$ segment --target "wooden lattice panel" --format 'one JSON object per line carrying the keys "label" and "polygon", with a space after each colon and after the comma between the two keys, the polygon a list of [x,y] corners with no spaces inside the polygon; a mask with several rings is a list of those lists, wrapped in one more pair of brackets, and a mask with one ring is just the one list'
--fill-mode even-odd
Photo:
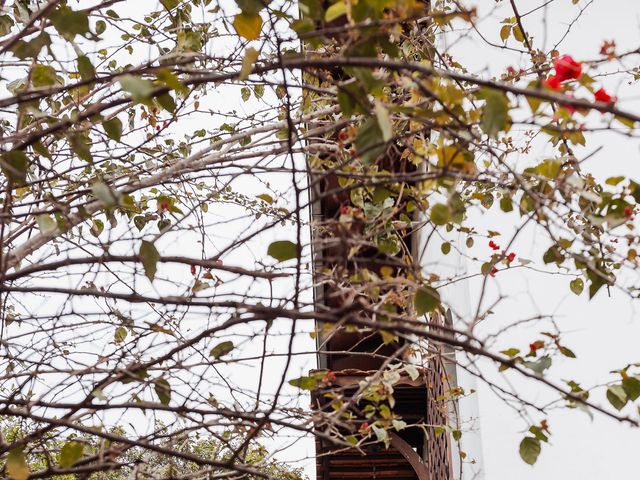
{"label": "wooden lattice panel", "polygon": [[[369,446],[363,451],[337,447],[327,440],[316,439],[317,480],[382,479],[407,480],[451,480],[450,448],[447,435],[434,435],[432,429],[426,438],[421,427],[410,427],[398,433],[408,448],[423,459],[429,474],[418,475],[407,459],[396,449],[392,446],[388,449],[379,444]],[[414,381],[404,377],[395,387],[394,394],[396,401],[394,411],[410,425],[415,424],[442,425],[446,423],[446,407],[440,399],[446,390],[443,384],[444,367],[433,361],[433,371],[425,370],[419,378]],[[349,370],[336,373],[336,383],[331,387],[314,392],[312,399],[314,408],[320,411],[330,411],[327,401],[322,399],[324,392],[332,389],[340,389],[347,398],[354,391],[354,387],[371,372]],[[316,427],[320,432],[325,431],[321,416],[317,416],[318,420]]]}
{"label": "wooden lattice panel", "polygon": [[[427,401],[426,424],[433,426],[447,426],[448,420],[447,403],[444,399],[448,386],[447,376],[442,357],[434,356],[429,362],[426,374],[427,378]],[[451,451],[449,437],[446,433],[437,433],[434,428],[428,428],[426,447],[426,461],[432,480],[452,480]]]}

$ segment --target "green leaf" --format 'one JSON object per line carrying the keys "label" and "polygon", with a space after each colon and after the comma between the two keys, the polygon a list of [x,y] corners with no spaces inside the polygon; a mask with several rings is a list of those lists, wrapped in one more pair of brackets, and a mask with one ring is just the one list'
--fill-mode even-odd
{"label": "green leaf", "polygon": [[396,234],[388,234],[390,235],[381,236],[376,239],[376,246],[380,252],[388,255],[393,256],[397,254],[402,250],[401,241]]}
{"label": "green leaf", "polygon": [[373,163],[385,150],[386,146],[384,142],[384,138],[377,119],[375,118],[369,118],[365,123],[360,126],[356,135],[355,142],[357,153],[361,160],[366,163]]}
{"label": "green leaf", "polygon": [[13,20],[12,19],[9,15],[3,15],[1,16],[0,17],[0,36],[4,36],[11,32],[11,28],[14,24]]}
{"label": "green leaf", "polygon": [[106,22],[105,22],[102,20],[98,20],[96,23],[95,27],[95,31],[97,35],[100,35],[106,31],[106,26],[107,28]]}
{"label": "green leaf", "polygon": [[414,304],[417,314],[420,316],[433,311],[437,309],[441,302],[439,293],[434,289],[428,286],[423,286],[417,290],[414,296]]}
{"label": "green leaf", "polygon": [[62,6],[50,14],[49,18],[56,29],[62,36],[69,40],[73,40],[76,35],[85,35],[90,32],[88,16],[86,12],[80,11],[74,11],[70,8],[66,6]]}
{"label": "green leaf", "polygon": [[576,278],[570,282],[570,290],[576,295],[580,295],[582,292],[584,288],[584,283],[582,279],[580,278]]}
{"label": "green leaf", "polygon": [[95,76],[96,72],[94,67],[91,62],[87,56],[82,55],[77,58],[77,65],[78,71],[83,81],[84,80],[92,80]]}
{"label": "green leaf", "polygon": [[385,142],[387,142],[393,138],[393,129],[389,113],[385,106],[378,102],[375,102],[375,112],[378,125],[382,134],[382,137]]}
{"label": "green leaf", "polygon": [[233,25],[238,35],[248,40],[255,40],[260,36],[262,25],[262,18],[257,14],[248,14],[242,13],[235,16]]}
{"label": "green leaf", "polygon": [[270,244],[267,252],[270,256],[281,262],[292,259],[297,257],[298,251],[298,246],[294,243],[290,241],[284,240],[286,241],[276,241]]}
{"label": "green leaf", "polygon": [[512,357],[518,355],[520,352],[520,350],[516,348],[509,348],[509,349],[501,351],[500,353]]}
{"label": "green leaf", "polygon": [[274,199],[269,195],[265,193],[266,194],[263,194],[257,195],[257,199],[258,198],[269,204],[272,204],[274,201]]}
{"label": "green leaf", "polygon": [[108,208],[112,207],[118,203],[118,199],[110,187],[102,182],[95,182],[91,187],[92,193],[104,206]]}
{"label": "green leaf", "polygon": [[25,152],[18,150],[15,150],[3,153],[1,158],[2,164],[2,170],[4,174],[13,187],[20,187],[26,185],[26,179],[28,163],[28,158]]}
{"label": "green leaf", "polygon": [[482,113],[480,126],[485,133],[491,137],[497,137],[499,132],[507,130],[508,123],[510,119],[509,114],[509,101],[507,97],[504,93],[494,90],[485,88],[480,91],[479,97],[485,99],[485,104]]}
{"label": "green leaf", "polygon": [[177,6],[178,6],[179,2],[179,0],[160,0],[160,2],[167,10],[171,10]]}
{"label": "green leaf", "polygon": [[92,221],[92,225],[90,231],[93,236],[97,238],[103,232],[104,228],[104,222],[101,221],[103,220],[97,219],[93,219]]}
{"label": "green leaf", "polygon": [[36,217],[36,222],[41,232],[45,234],[53,232],[57,229],[57,224],[55,220],[50,216],[46,214],[41,214]]}
{"label": "green leaf", "polygon": [[346,14],[347,10],[347,5],[343,0],[339,0],[339,1],[330,6],[326,11],[325,16],[325,21],[330,22],[340,17],[341,16]]}
{"label": "green leaf", "polygon": [[6,459],[5,470],[11,480],[27,480],[30,472],[25,456],[21,448],[15,448],[10,450]]}
{"label": "green leaf", "polygon": [[562,162],[556,159],[546,159],[535,167],[535,171],[539,174],[549,179],[556,179],[560,171],[562,166]]}
{"label": "green leaf", "polygon": [[532,426],[529,428],[529,432],[533,434],[535,438],[541,441],[548,442],[548,438],[547,436],[540,427],[536,426]]}
{"label": "green leaf", "polygon": [[170,403],[172,391],[169,382],[165,379],[159,378],[154,381],[154,390],[159,400],[163,405],[167,405]]}
{"label": "green leaf", "polygon": [[530,465],[534,465],[536,462],[541,451],[541,444],[539,439],[531,437],[525,437],[521,442],[519,447],[519,451],[520,455],[524,462]]}
{"label": "green leaf", "polygon": [[628,400],[624,389],[622,385],[612,385],[607,388],[606,396],[611,405],[618,410],[621,410],[626,404]]}
{"label": "green leaf", "polygon": [[33,151],[38,154],[42,156],[50,159],[51,158],[51,154],[48,150],[46,146],[40,141],[36,141],[32,146]]}
{"label": "green leaf", "polygon": [[532,361],[524,362],[523,365],[538,374],[542,374],[546,370],[552,366],[552,360],[549,356],[545,355],[536,361]]}
{"label": "green leaf", "polygon": [[153,243],[143,240],[140,248],[139,255],[141,261],[144,267],[145,273],[149,280],[153,282],[155,275],[157,271],[157,263],[160,258],[159,254]]}
{"label": "green leaf", "polygon": [[174,99],[169,93],[165,92],[157,97],[156,100],[161,107],[165,110],[170,113],[174,113],[176,108],[176,104]]}
{"label": "green leaf", "polygon": [[43,47],[51,45],[51,38],[45,31],[38,36],[27,42],[23,40],[18,40],[11,49],[11,51],[18,59],[24,60],[30,57],[37,58]]}
{"label": "green leaf", "polygon": [[411,364],[408,364],[405,366],[405,370],[412,380],[416,380],[419,376],[419,372],[415,365]]}
{"label": "green leaf", "polygon": [[123,129],[122,122],[116,117],[111,118],[113,119],[103,121],[102,126],[104,130],[108,137],[114,140],[119,142],[121,139]]}
{"label": "green leaf", "polygon": [[126,328],[121,326],[121,327],[116,328],[115,332],[114,333],[114,342],[118,344],[124,342],[128,334],[128,332]]}
{"label": "green leaf", "polygon": [[627,377],[622,380],[622,387],[626,395],[629,400],[634,401],[640,396],[640,380],[635,377]]}
{"label": "green leaf", "polygon": [[559,346],[559,349],[561,353],[565,356],[569,358],[576,358],[576,356],[574,352],[570,349],[564,346]]}
{"label": "green leaf", "polygon": [[69,144],[72,150],[76,155],[76,156],[82,160],[92,163],[93,159],[91,151],[91,146],[88,137],[82,134],[74,134],[68,138]]}
{"label": "green leaf", "polygon": [[317,379],[312,376],[304,376],[299,378],[290,380],[288,383],[293,386],[299,388],[303,390],[315,390],[317,383]]}
{"label": "green leaf", "polygon": [[62,447],[59,454],[59,458],[58,463],[63,469],[67,469],[73,466],[82,456],[84,447],[83,443],[75,441],[69,441]]}
{"label": "green leaf", "polygon": [[233,341],[225,341],[218,344],[212,348],[209,354],[212,357],[216,360],[218,360],[222,357],[230,353],[235,348]]}
{"label": "green leaf", "polygon": [[445,255],[449,254],[451,250],[451,244],[450,242],[446,242],[441,245],[441,252]]}
{"label": "green leaf", "polygon": [[182,52],[200,52],[202,49],[202,36],[197,32],[190,29],[185,29],[178,32],[177,39],[177,51]]}
{"label": "green leaf", "polygon": [[393,419],[392,422],[393,427],[396,431],[400,431],[404,430],[407,426],[407,424],[406,422],[401,420]]}
{"label": "green leaf", "polygon": [[155,74],[157,79],[168,87],[180,93],[187,93],[188,89],[179,79],[175,74],[168,69],[163,68],[156,71]]}
{"label": "green leaf", "polygon": [[242,87],[241,90],[241,97],[245,102],[249,100],[251,94],[251,90],[247,87]]}
{"label": "green leaf", "polygon": [[153,82],[131,75],[124,75],[119,80],[121,87],[130,94],[134,101],[141,101],[149,98],[154,89]]}
{"label": "green leaf", "polygon": [[377,440],[383,442],[387,445],[389,441],[388,434],[388,432],[383,428],[376,426],[378,425],[372,424],[371,427],[373,431],[377,438]]}
{"label": "green leaf", "polygon": [[503,212],[507,213],[513,211],[513,205],[512,200],[509,196],[505,195],[503,195],[500,200],[500,207]]}
{"label": "green leaf", "polygon": [[437,204],[432,207],[430,215],[430,221],[436,225],[443,225],[447,224],[450,220],[450,211],[448,206],[444,204]]}
{"label": "green leaf", "polygon": [[47,87],[52,86],[60,82],[57,75],[56,70],[52,67],[47,65],[43,65],[37,64],[32,69],[31,76],[31,80],[34,87]]}
{"label": "green leaf", "polygon": [[239,80],[244,80],[248,77],[252,70],[255,63],[259,56],[259,51],[251,47],[250,47],[245,50],[245,55],[242,62],[241,70],[238,77]]}

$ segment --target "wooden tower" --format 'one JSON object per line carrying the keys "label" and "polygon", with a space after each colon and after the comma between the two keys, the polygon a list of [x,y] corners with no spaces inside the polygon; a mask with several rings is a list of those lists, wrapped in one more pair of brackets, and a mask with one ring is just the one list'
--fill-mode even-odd
{"label": "wooden tower", "polygon": [[[317,480],[381,479],[408,480],[449,480],[453,479],[450,440],[445,428],[449,420],[447,393],[451,387],[443,347],[432,342],[427,346],[430,354],[426,364],[411,375],[400,369],[393,386],[393,414],[410,426],[386,432],[386,442],[350,448],[331,442],[332,433],[345,438],[351,433],[338,423],[327,422],[326,416],[318,414],[315,428],[319,434],[316,441]],[[354,278],[364,271],[383,276],[384,267],[408,276],[420,269],[412,259],[418,257],[419,231],[412,228],[400,229],[394,232],[402,244],[397,252],[381,252],[380,248],[359,245],[355,255],[353,247],[363,239],[366,226],[355,213],[352,222],[340,222],[341,216],[354,210],[353,199],[339,168],[319,170],[310,164],[310,177],[313,223],[312,236],[316,277],[315,300],[317,310],[332,312],[350,310],[350,319],[371,320],[371,313],[358,310],[358,302],[366,304],[366,294],[354,290],[350,282],[340,282],[341,278]],[[362,391],[372,379],[377,380],[390,365],[401,364],[406,358],[408,343],[401,337],[391,341],[375,329],[360,328],[345,317],[345,322],[331,325],[317,325],[318,365],[329,376],[312,395],[312,407],[321,413],[339,410],[350,417],[350,425],[366,426],[367,401],[362,401]],[[420,174],[420,169],[400,155],[399,149],[390,142],[376,160],[376,169],[402,175],[411,185],[411,174]],[[333,80],[346,81],[344,71],[329,72]],[[435,312],[430,319],[430,325],[437,325],[442,316]],[[399,193],[393,199],[398,203],[411,201]],[[340,142],[337,130],[329,140]],[[326,159],[331,153],[318,153],[318,157]],[[394,224],[399,217],[390,219],[389,226]],[[323,125],[309,125],[310,130]]]}

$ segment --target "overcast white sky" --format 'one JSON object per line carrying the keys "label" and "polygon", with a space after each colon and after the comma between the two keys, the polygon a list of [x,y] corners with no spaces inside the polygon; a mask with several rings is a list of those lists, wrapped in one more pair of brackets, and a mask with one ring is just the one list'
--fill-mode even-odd
{"label": "overcast white sky", "polygon": [[[613,292],[610,298],[602,291],[589,303],[585,295],[578,298],[569,292],[567,277],[509,271],[495,277],[487,304],[500,293],[511,297],[484,326],[488,332],[519,319],[536,313],[555,313],[566,340],[578,356],[578,360],[567,360],[554,366],[549,374],[555,379],[575,378],[591,386],[612,379],[608,371],[639,360],[640,325],[636,307],[627,297]],[[583,412],[558,411],[548,417],[552,437],[550,446],[545,446],[536,467],[529,467],[520,460],[516,450],[526,425],[486,388],[480,385],[478,397],[485,478],[489,480],[515,479],[530,480],[561,478],[591,480],[606,478],[635,478],[640,432],[615,423],[597,414],[592,422]],[[557,48],[562,53],[569,54],[580,60],[597,58],[603,40],[616,40],[618,53],[640,47],[640,2],[633,0],[580,0],[576,6],[569,0],[556,0],[545,8],[522,19],[526,29],[533,33],[536,46],[547,51],[560,40],[581,7],[587,7],[568,35]],[[578,156],[583,156],[601,146],[602,150],[584,164],[584,168],[601,179],[616,175],[640,176],[640,144],[616,133],[590,135],[586,148],[576,149]],[[476,38],[454,44],[453,51],[461,63],[483,76],[498,75],[508,65],[526,65],[526,58],[486,46]],[[499,44],[498,22],[512,15],[508,1],[498,2],[483,0],[465,4],[479,6],[480,18],[479,29],[488,38]],[[605,87],[620,96],[619,106],[635,112],[639,110],[638,83],[629,84],[629,77],[597,78]],[[534,232],[527,232],[513,248],[522,257],[538,260],[549,244],[537,242]],[[506,235],[518,225],[515,213],[512,224],[501,215],[488,214],[479,219],[480,225],[500,231]],[[534,335],[544,329],[539,324],[506,338],[503,346],[526,347]],[[512,376],[516,392],[534,399],[548,398],[548,391]],[[542,0],[516,0],[521,13],[543,4]],[[539,161],[544,158],[540,147],[521,162]],[[478,286],[471,283],[469,287],[471,305],[477,296]],[[486,372],[490,378],[497,378],[494,368],[487,365]],[[612,73],[623,66],[613,62],[606,70]],[[632,58],[623,67],[628,68],[638,64],[638,57]],[[480,257],[482,245],[472,251]],[[489,19],[483,16],[495,9]],[[518,132],[512,131],[514,138],[518,138]]]}
{"label": "overcast white sky", "polygon": [[[549,374],[555,379],[573,378],[590,385],[610,380],[609,371],[640,359],[640,324],[636,309],[627,298],[613,291],[609,299],[603,290],[591,303],[584,296],[576,297],[568,291],[568,277],[552,276],[514,270],[500,274],[491,282],[487,303],[500,294],[511,297],[499,306],[483,327],[486,332],[496,331],[502,326],[536,313],[556,315],[567,343],[578,356],[578,360],[566,360],[555,365]],[[583,412],[560,411],[549,416],[548,421],[552,433],[551,446],[545,446],[537,465],[533,468],[523,463],[518,456],[518,444],[528,426],[486,387],[478,383],[477,405],[483,455],[477,459],[486,480],[533,480],[558,478],[592,480],[607,478],[635,478],[640,433],[597,415],[592,422]],[[536,45],[546,51],[563,36],[569,23],[583,6],[589,6],[557,49],[580,60],[597,58],[602,40],[615,40],[620,52],[640,47],[640,0],[580,0],[576,6],[569,0],[555,0],[548,7],[524,18],[525,27],[534,34]],[[605,147],[583,166],[600,178],[616,175],[630,175],[640,180],[640,143],[611,133],[592,135],[587,147],[575,150],[580,157],[601,146]],[[486,46],[475,37],[453,43],[452,51],[461,63],[482,76],[498,75],[508,65],[518,66],[527,62],[516,54]],[[508,1],[468,0],[465,4],[479,7],[481,22],[477,25],[485,36],[499,44],[499,21],[511,15]],[[639,86],[613,77],[601,79],[604,85],[620,97],[620,107],[640,112]],[[508,218],[491,212],[477,217],[478,229],[487,228],[500,231],[506,236],[518,226],[518,215]],[[512,248],[522,257],[538,260],[548,245],[537,241],[534,231],[527,231]],[[455,307],[462,314],[475,306],[479,284],[473,282],[449,293]],[[308,458],[303,462],[312,479],[315,474],[313,467],[313,443],[309,438],[286,453],[287,458]],[[526,346],[536,334],[544,329],[542,325],[533,325],[501,341],[500,347]],[[509,379],[520,394],[535,399],[551,398],[548,391],[514,376]],[[544,0],[516,0],[523,13],[543,4]],[[220,100],[237,109],[247,108],[238,97],[221,95]],[[297,360],[289,379],[311,368],[312,364]],[[541,144],[523,163],[544,159],[545,146]],[[464,449],[478,453],[478,439],[468,435]],[[486,363],[484,373],[494,381],[499,378],[494,366]],[[261,185],[246,185],[243,191],[248,194],[264,193]],[[485,246],[478,242],[470,255],[486,256]],[[227,258],[229,264],[252,262],[253,258]],[[312,348],[313,341],[302,338],[298,350]],[[255,251],[263,252],[266,240],[264,236]],[[274,234],[282,237],[288,231],[279,228]],[[434,268],[427,255],[425,262],[427,270]],[[434,258],[440,259],[438,242]],[[516,139],[522,133],[515,130],[511,132]],[[233,380],[242,381],[236,371]],[[469,388],[468,380],[463,379],[463,386]],[[273,182],[276,187],[282,183],[281,179]],[[235,232],[223,232],[232,238]],[[611,64],[611,72],[619,66]],[[133,0],[126,8],[133,8]]]}

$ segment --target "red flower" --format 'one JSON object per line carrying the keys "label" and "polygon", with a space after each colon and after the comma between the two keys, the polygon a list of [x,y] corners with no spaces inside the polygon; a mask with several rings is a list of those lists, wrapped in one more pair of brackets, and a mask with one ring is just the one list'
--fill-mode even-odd
{"label": "red flower", "polygon": [[529,345],[530,351],[530,352],[535,354],[537,350],[544,347],[544,342],[539,340],[537,340]]}
{"label": "red flower", "polygon": [[365,433],[369,431],[370,427],[371,426],[367,423],[369,422],[365,422],[361,424],[359,428],[360,432]]}
{"label": "red flower", "polygon": [[544,81],[544,85],[548,87],[553,90],[561,90],[561,79],[558,78],[558,76],[550,76]]}
{"label": "red flower", "polygon": [[556,76],[560,82],[568,80],[577,79],[581,76],[582,72],[582,66],[580,62],[578,62],[568,55],[562,55],[554,60],[554,65],[556,73]]}
{"label": "red flower", "polygon": [[610,95],[602,88],[601,88],[595,92],[594,93],[595,100],[601,102],[607,103],[611,103],[616,102],[617,98]]}
{"label": "red flower", "polygon": [[493,251],[498,250],[500,249],[499,245],[498,245],[492,240],[489,241],[489,246]]}
{"label": "red flower", "polygon": [[513,262],[516,256],[517,255],[513,252],[507,256],[507,260],[509,263]]}
{"label": "red flower", "polygon": [[631,217],[634,213],[634,208],[631,206],[626,206],[624,209],[624,215],[627,217]]}
{"label": "red flower", "polygon": [[195,276],[196,274],[196,267],[195,265],[191,265],[190,269],[191,273],[191,274]]}
{"label": "red flower", "polygon": [[322,380],[325,383],[331,383],[336,380],[336,376],[335,372],[331,371],[328,371],[325,375]]}
{"label": "red flower", "polygon": [[489,273],[491,275],[489,276],[495,277],[496,273],[498,273],[498,270],[494,265]]}

